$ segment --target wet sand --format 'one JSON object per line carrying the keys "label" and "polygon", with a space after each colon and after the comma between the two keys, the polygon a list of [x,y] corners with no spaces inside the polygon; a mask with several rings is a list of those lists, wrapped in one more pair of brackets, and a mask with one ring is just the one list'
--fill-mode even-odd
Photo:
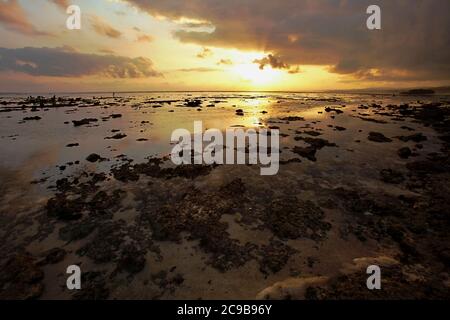
{"label": "wet sand", "polygon": [[[328,94],[197,93],[150,93],[144,94],[123,94],[112,97],[77,95],[40,99],[12,96],[0,97],[0,241],[1,253],[0,299],[86,299],[366,299],[449,298],[449,191],[450,98],[445,96],[422,97],[411,96]],[[170,160],[170,134],[177,128],[193,129],[193,122],[202,120],[205,128],[280,128],[280,170],[276,176],[261,176],[258,165],[198,165],[175,167]],[[73,293],[66,289],[66,267],[73,264],[79,265],[83,273],[82,290]],[[375,263],[382,267],[382,291],[369,291],[366,287],[366,267]]]}

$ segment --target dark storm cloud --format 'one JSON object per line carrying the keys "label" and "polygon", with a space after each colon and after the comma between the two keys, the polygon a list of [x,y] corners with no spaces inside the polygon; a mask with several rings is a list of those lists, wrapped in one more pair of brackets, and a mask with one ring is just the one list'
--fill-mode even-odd
{"label": "dark storm cloud", "polygon": [[161,74],[154,70],[152,61],[142,57],[134,58],[112,55],[84,54],[67,47],[51,48],[38,48],[26,47],[16,49],[0,48],[0,71],[9,71],[20,72],[35,76],[68,77],[77,77],[89,75],[100,75],[113,78],[139,78],[160,76]]}
{"label": "dark storm cloud", "polygon": [[[209,22],[216,28],[211,32],[181,29],[174,34],[181,41],[208,46],[212,46],[259,50],[278,56],[282,56],[285,63],[291,65],[333,65],[331,71],[344,74],[367,75],[371,79],[377,76],[370,70],[379,69],[378,76],[389,73],[408,75],[412,79],[450,79],[450,1],[446,0],[280,0],[211,0],[207,1],[199,0],[129,0],[127,1],[153,15],[160,15],[175,19],[185,17]],[[370,31],[366,28],[367,6],[378,3],[382,10],[382,31]]]}

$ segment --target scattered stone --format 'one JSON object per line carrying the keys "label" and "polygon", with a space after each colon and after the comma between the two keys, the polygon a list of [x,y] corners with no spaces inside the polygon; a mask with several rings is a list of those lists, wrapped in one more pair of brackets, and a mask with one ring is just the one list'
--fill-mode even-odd
{"label": "scattered stone", "polygon": [[128,245],[122,252],[122,254],[118,262],[117,269],[120,271],[125,271],[131,274],[134,274],[138,273],[144,269],[146,261],[145,256],[145,252],[139,250],[133,245]]}
{"label": "scattered stone", "polygon": [[34,116],[36,117],[27,117],[23,118],[23,121],[34,121],[41,120],[42,118],[38,116]]}
{"label": "scattered stone", "polygon": [[327,107],[326,109],[325,107],[325,112],[329,113],[331,112],[335,112],[337,114],[341,114],[345,113],[341,110],[335,108]]}
{"label": "scattered stone", "polygon": [[401,158],[406,159],[408,159],[412,154],[412,153],[411,149],[407,147],[404,147],[398,150],[398,154]]}
{"label": "scattered stone", "polygon": [[95,230],[96,226],[91,220],[79,220],[81,221],[71,223],[66,225],[59,230],[59,237],[61,240],[69,242],[76,241],[86,238],[88,236]]}
{"label": "scattered stone", "polygon": [[40,261],[39,261],[38,265],[56,264],[64,260],[65,257],[67,253],[65,249],[59,248],[54,248],[47,251],[43,254],[46,257]]}
{"label": "scattered stone", "polygon": [[404,142],[407,142],[412,141],[418,143],[425,141],[427,141],[427,137],[425,136],[421,133],[417,133],[409,136],[402,136],[398,137],[398,139]]}
{"label": "scattered stone", "polygon": [[78,147],[79,145],[79,143],[72,143],[67,145],[65,146],[70,148],[73,147]]}
{"label": "scattered stone", "polygon": [[297,134],[305,134],[315,137],[322,135],[323,134],[317,131],[310,130],[308,131],[296,131]]}
{"label": "scattered stone", "polygon": [[321,240],[325,238],[327,233],[332,227],[329,223],[324,221],[324,212],[311,201],[302,201],[293,196],[286,196],[272,201],[266,213],[264,220],[267,228],[271,230],[274,234],[281,239],[291,239],[306,238],[314,240]]}
{"label": "scattered stone", "polygon": [[110,137],[106,137],[105,139],[110,139],[119,140],[124,138],[128,136],[127,135],[122,133],[117,133],[119,134],[116,134]]}
{"label": "scattered stone", "polygon": [[24,253],[18,253],[8,259],[6,263],[0,267],[2,271],[0,275],[0,300],[23,300],[36,299],[40,297],[44,290],[44,286],[41,281],[44,279],[44,272],[36,265],[35,260],[31,255]]}
{"label": "scattered stone", "polygon": [[201,106],[202,102],[201,100],[192,100],[186,99],[185,102],[185,106],[187,107],[191,107],[196,108],[200,106]]}
{"label": "scattered stone", "polygon": [[103,158],[99,155],[95,153],[91,154],[85,159],[88,161],[94,163],[102,160]]}
{"label": "scattered stone", "polygon": [[404,176],[401,172],[393,170],[394,169],[384,169],[380,171],[381,180],[386,183],[393,184],[399,184],[405,181],[405,177]]}
{"label": "scattered stone", "polygon": [[385,137],[382,133],[374,132],[370,132],[368,138],[368,140],[375,142],[382,143],[392,142],[393,141],[389,138]]}
{"label": "scattered stone", "polygon": [[301,156],[302,157],[314,162],[317,161],[316,156],[317,149],[313,147],[303,147],[295,146],[292,152],[297,154]]}
{"label": "scattered stone", "polygon": [[283,118],[280,120],[292,122],[299,121],[304,121],[306,120],[302,117],[294,116],[291,116]]}
{"label": "scattered stone", "polygon": [[82,300],[91,301],[100,300],[104,300],[108,299],[110,292],[106,285],[106,281],[104,277],[105,272],[95,272],[89,271],[91,272],[86,272],[82,273],[81,282],[82,282],[82,286],[81,290],[76,290],[76,291],[73,297],[74,300]]}
{"label": "scattered stone", "polygon": [[49,216],[57,218],[64,221],[71,221],[80,219],[82,217],[85,206],[81,199],[81,198],[70,200],[66,198],[64,194],[57,194],[56,196],[48,200],[46,207]]}
{"label": "scattered stone", "polygon": [[92,118],[84,118],[86,119],[78,120],[73,120],[72,122],[75,127],[86,125],[88,125],[93,122],[98,122],[98,119]]}
{"label": "scattered stone", "polygon": [[282,270],[282,269],[287,263],[291,255],[296,252],[296,251],[282,242],[277,240],[271,240],[270,244],[261,248],[261,253],[260,253],[262,257],[259,262],[261,272],[267,275],[272,273],[276,273]]}

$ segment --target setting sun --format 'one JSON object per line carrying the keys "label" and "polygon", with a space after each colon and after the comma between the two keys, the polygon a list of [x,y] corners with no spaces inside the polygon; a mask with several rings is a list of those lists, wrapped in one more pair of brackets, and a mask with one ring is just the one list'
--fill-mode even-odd
{"label": "setting sun", "polygon": [[240,76],[244,81],[248,81],[255,85],[266,85],[270,84],[275,83],[282,77],[282,72],[278,70],[275,70],[271,68],[266,68],[262,70],[255,64],[242,64],[236,66],[232,68],[232,72]]}

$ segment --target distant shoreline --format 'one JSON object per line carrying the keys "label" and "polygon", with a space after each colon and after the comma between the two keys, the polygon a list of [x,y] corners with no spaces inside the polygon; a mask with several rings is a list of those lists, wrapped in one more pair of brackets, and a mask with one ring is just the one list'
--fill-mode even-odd
{"label": "distant shoreline", "polygon": [[[256,90],[163,90],[123,91],[84,91],[62,92],[0,92],[0,95],[18,95],[22,96],[27,95],[73,95],[80,94],[85,95],[116,94],[133,94],[156,93],[280,93],[284,94],[288,93],[293,94],[357,94],[380,95],[399,95],[416,89],[385,89],[387,90],[379,89],[356,89],[354,90],[344,90],[304,91],[276,91],[271,90],[267,91],[263,90],[262,91]],[[435,91],[434,95],[450,95],[450,87],[443,87],[441,88],[436,88],[428,89]]]}

